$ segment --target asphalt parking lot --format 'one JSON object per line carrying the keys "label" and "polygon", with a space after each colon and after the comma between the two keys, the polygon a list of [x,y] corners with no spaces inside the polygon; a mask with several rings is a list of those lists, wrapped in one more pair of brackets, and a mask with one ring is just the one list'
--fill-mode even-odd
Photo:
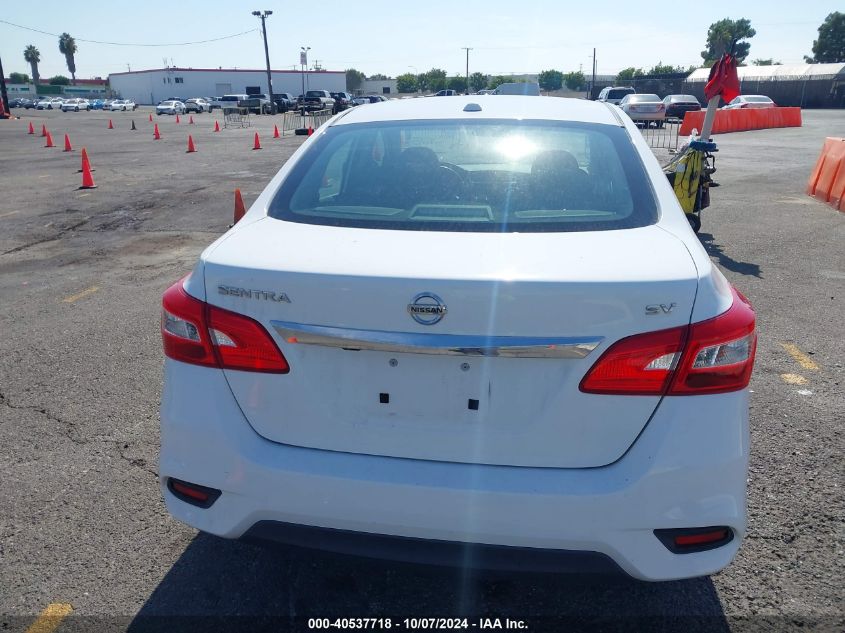
{"label": "asphalt parking lot", "polygon": [[[704,212],[700,238],[715,262],[756,307],[760,339],[751,397],[752,458],[749,485],[750,533],[733,565],[711,578],[659,584],[532,575],[492,575],[383,563],[226,541],[198,533],[168,517],[157,484],[158,418],[162,357],[159,329],[161,291],[189,270],[201,250],[225,230],[232,219],[232,191],[239,186],[248,206],[299,144],[303,137],[272,138],[274,117],[254,117],[254,128],[212,131],[216,115],[194,115],[195,124],[153,115],[163,138],[155,142],[146,107],[134,113],[14,111],[23,118],[0,123],[0,445],[0,631],[26,631],[51,607],[59,631],[90,630],[305,630],[305,617],[483,616],[527,620],[532,630],[577,630],[596,624],[601,630],[770,631],[842,631],[845,624],[842,575],[845,546],[843,339],[845,304],[845,216],[805,195],[804,188],[825,136],[845,136],[845,111],[804,111],[804,127],[720,135],[713,206]],[[80,191],[79,152],[86,146],[98,188]],[[26,133],[31,120],[38,131],[47,124],[57,148],[44,148],[44,138]],[[69,134],[75,152],[62,152],[64,133]],[[254,132],[260,133],[263,150],[252,150]],[[185,153],[189,132],[199,151]]]}

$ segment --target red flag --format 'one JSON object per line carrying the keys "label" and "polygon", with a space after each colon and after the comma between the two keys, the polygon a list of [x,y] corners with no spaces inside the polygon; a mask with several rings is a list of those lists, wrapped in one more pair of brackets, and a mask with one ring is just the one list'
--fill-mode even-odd
{"label": "red flag", "polygon": [[732,56],[726,53],[723,57],[712,66],[707,83],[704,89],[705,96],[708,101],[717,95],[721,95],[722,99],[728,103],[740,94],[740,88],[738,76],[736,59]]}

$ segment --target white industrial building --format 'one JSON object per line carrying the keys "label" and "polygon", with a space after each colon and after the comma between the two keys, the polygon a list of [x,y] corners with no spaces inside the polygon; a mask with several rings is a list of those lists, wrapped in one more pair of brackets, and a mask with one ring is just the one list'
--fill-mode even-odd
{"label": "white industrial building", "polygon": [[[140,104],[155,104],[170,97],[181,98],[221,96],[225,94],[254,94],[267,92],[267,81],[266,70],[256,69],[201,69],[169,67],[148,70],[113,73],[109,75],[109,83],[112,91],[123,99],[131,99]],[[314,71],[272,70],[273,93],[289,93],[295,96],[301,94],[304,82],[305,90],[320,89],[334,92],[346,90],[346,74],[342,71]]]}

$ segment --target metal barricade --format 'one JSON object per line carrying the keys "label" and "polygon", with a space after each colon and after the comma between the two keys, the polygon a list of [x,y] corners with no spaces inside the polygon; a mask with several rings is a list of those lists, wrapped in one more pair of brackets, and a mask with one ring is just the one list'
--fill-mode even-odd
{"label": "metal barricade", "polygon": [[326,109],[317,111],[309,112],[303,116],[300,110],[292,111],[284,113],[280,131],[283,136],[287,133],[294,133],[298,129],[308,129],[309,127],[315,130],[330,119],[333,115],[331,109]]}
{"label": "metal barricade", "polygon": [[680,122],[673,119],[667,119],[660,128],[655,122],[647,123],[639,123],[643,136],[647,144],[653,149],[664,149],[673,152],[678,149],[678,142]]}
{"label": "metal barricade", "polygon": [[284,137],[284,133],[293,133],[297,128],[301,126],[301,120],[302,118],[299,112],[291,110],[282,114],[283,118],[281,128],[281,133]]}
{"label": "metal barricade", "polygon": [[238,127],[242,128],[247,127],[251,127],[251,122],[249,110],[244,107],[223,107],[224,119],[224,128],[234,127]]}
{"label": "metal barricade", "polygon": [[310,119],[311,127],[316,130],[320,126],[328,121],[333,115],[332,109],[325,109],[321,110],[315,111],[310,114]]}

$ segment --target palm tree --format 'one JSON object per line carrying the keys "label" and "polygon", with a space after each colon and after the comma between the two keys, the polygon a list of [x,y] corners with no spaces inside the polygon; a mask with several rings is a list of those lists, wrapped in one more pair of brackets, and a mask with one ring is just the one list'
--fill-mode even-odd
{"label": "palm tree", "polygon": [[31,68],[33,82],[36,87],[38,86],[40,77],[38,69],[38,64],[40,61],[40,51],[33,45],[28,45],[24,51],[24,59],[30,64]]}
{"label": "palm tree", "polygon": [[74,38],[65,32],[59,37],[59,51],[65,56],[68,69],[72,76],[72,82],[75,86],[75,74],[76,68],[74,59],[74,55],[77,51],[77,47]]}

